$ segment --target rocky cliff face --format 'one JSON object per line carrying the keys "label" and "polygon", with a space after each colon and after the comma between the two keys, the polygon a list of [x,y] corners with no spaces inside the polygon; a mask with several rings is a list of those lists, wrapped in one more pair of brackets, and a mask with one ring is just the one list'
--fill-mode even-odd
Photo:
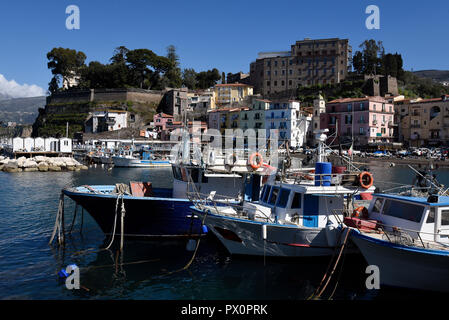
{"label": "rocky cliff face", "polygon": [[151,121],[159,101],[151,102],[131,101],[105,101],[67,102],[51,103],[52,99],[48,99],[49,103],[45,107],[39,109],[39,114],[33,125],[33,137],[45,136],[60,137],[66,135],[67,122],[69,127],[68,136],[72,138],[75,133],[85,131],[85,123],[91,113],[95,111],[114,110],[119,110],[128,111],[130,115],[133,114],[134,121],[129,121],[129,124],[132,129],[137,129]]}

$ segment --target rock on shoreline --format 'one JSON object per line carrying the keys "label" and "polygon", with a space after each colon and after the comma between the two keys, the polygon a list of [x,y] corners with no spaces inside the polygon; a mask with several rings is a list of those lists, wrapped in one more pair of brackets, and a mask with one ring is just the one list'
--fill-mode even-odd
{"label": "rock on shoreline", "polygon": [[73,158],[69,157],[51,157],[37,156],[33,158],[29,158],[21,157],[17,159],[10,159],[0,155],[0,171],[8,172],[12,173],[17,172],[46,172],[50,171],[54,172],[67,171],[76,171],[85,170],[89,168],[87,166],[83,165]]}

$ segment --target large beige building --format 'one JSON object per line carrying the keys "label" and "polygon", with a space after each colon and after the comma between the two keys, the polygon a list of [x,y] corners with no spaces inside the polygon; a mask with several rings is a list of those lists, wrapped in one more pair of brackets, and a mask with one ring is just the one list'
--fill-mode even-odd
{"label": "large beige building", "polygon": [[234,103],[241,102],[244,98],[248,96],[253,95],[253,87],[250,85],[238,83],[232,83],[230,84],[219,84],[215,85],[214,89],[215,95],[215,104],[218,106]]}
{"label": "large beige building", "polygon": [[417,147],[426,146],[434,146],[447,145],[449,142],[449,95],[445,95],[440,98],[420,100],[412,102],[406,100],[397,104],[397,109],[400,115],[400,123],[399,140],[408,143],[409,146]]}
{"label": "large beige building", "polygon": [[316,84],[327,84],[338,83],[343,80],[351,69],[352,61],[352,49],[349,44],[349,40],[336,38],[313,40],[306,38],[293,44],[290,51],[274,52],[267,52],[259,53],[257,60],[250,64],[250,82],[254,87],[255,93],[259,93],[263,95],[295,89],[299,86],[308,86]]}

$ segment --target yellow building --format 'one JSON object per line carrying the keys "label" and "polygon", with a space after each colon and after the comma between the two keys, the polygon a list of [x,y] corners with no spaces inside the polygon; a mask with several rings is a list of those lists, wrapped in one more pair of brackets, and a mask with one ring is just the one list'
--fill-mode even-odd
{"label": "yellow building", "polygon": [[248,96],[253,95],[253,87],[249,85],[237,83],[233,83],[231,84],[219,84],[215,85],[214,90],[216,99],[215,102],[218,106],[234,103],[242,102],[244,98]]}
{"label": "yellow building", "polygon": [[449,141],[449,95],[445,95],[440,98],[420,100],[414,102],[410,102],[406,100],[396,105],[400,115],[400,122],[399,139],[414,147],[429,146],[447,145]]}

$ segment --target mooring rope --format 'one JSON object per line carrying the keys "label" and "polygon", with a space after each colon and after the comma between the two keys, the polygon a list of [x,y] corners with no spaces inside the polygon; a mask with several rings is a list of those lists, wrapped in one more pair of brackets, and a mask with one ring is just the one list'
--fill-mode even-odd
{"label": "mooring rope", "polygon": [[61,192],[59,201],[58,210],[57,214],[56,215],[54,228],[52,234],[50,238],[49,245],[51,245],[56,235],[57,232],[58,234],[58,240],[60,245],[61,243],[61,221],[63,217],[64,199],[64,194],[65,193]]}
{"label": "mooring rope", "polygon": [[[323,278],[320,283],[320,284],[315,291],[307,300],[320,298],[326,289],[335,271],[346,245],[350,231],[348,228],[343,228],[342,231],[347,230],[342,246],[340,248],[338,256],[330,273],[329,272],[329,267],[328,269],[323,277]],[[333,260],[334,255],[333,254],[331,261]],[[326,281],[323,287],[323,284],[326,279]],[[331,264],[329,264],[330,268]]]}

